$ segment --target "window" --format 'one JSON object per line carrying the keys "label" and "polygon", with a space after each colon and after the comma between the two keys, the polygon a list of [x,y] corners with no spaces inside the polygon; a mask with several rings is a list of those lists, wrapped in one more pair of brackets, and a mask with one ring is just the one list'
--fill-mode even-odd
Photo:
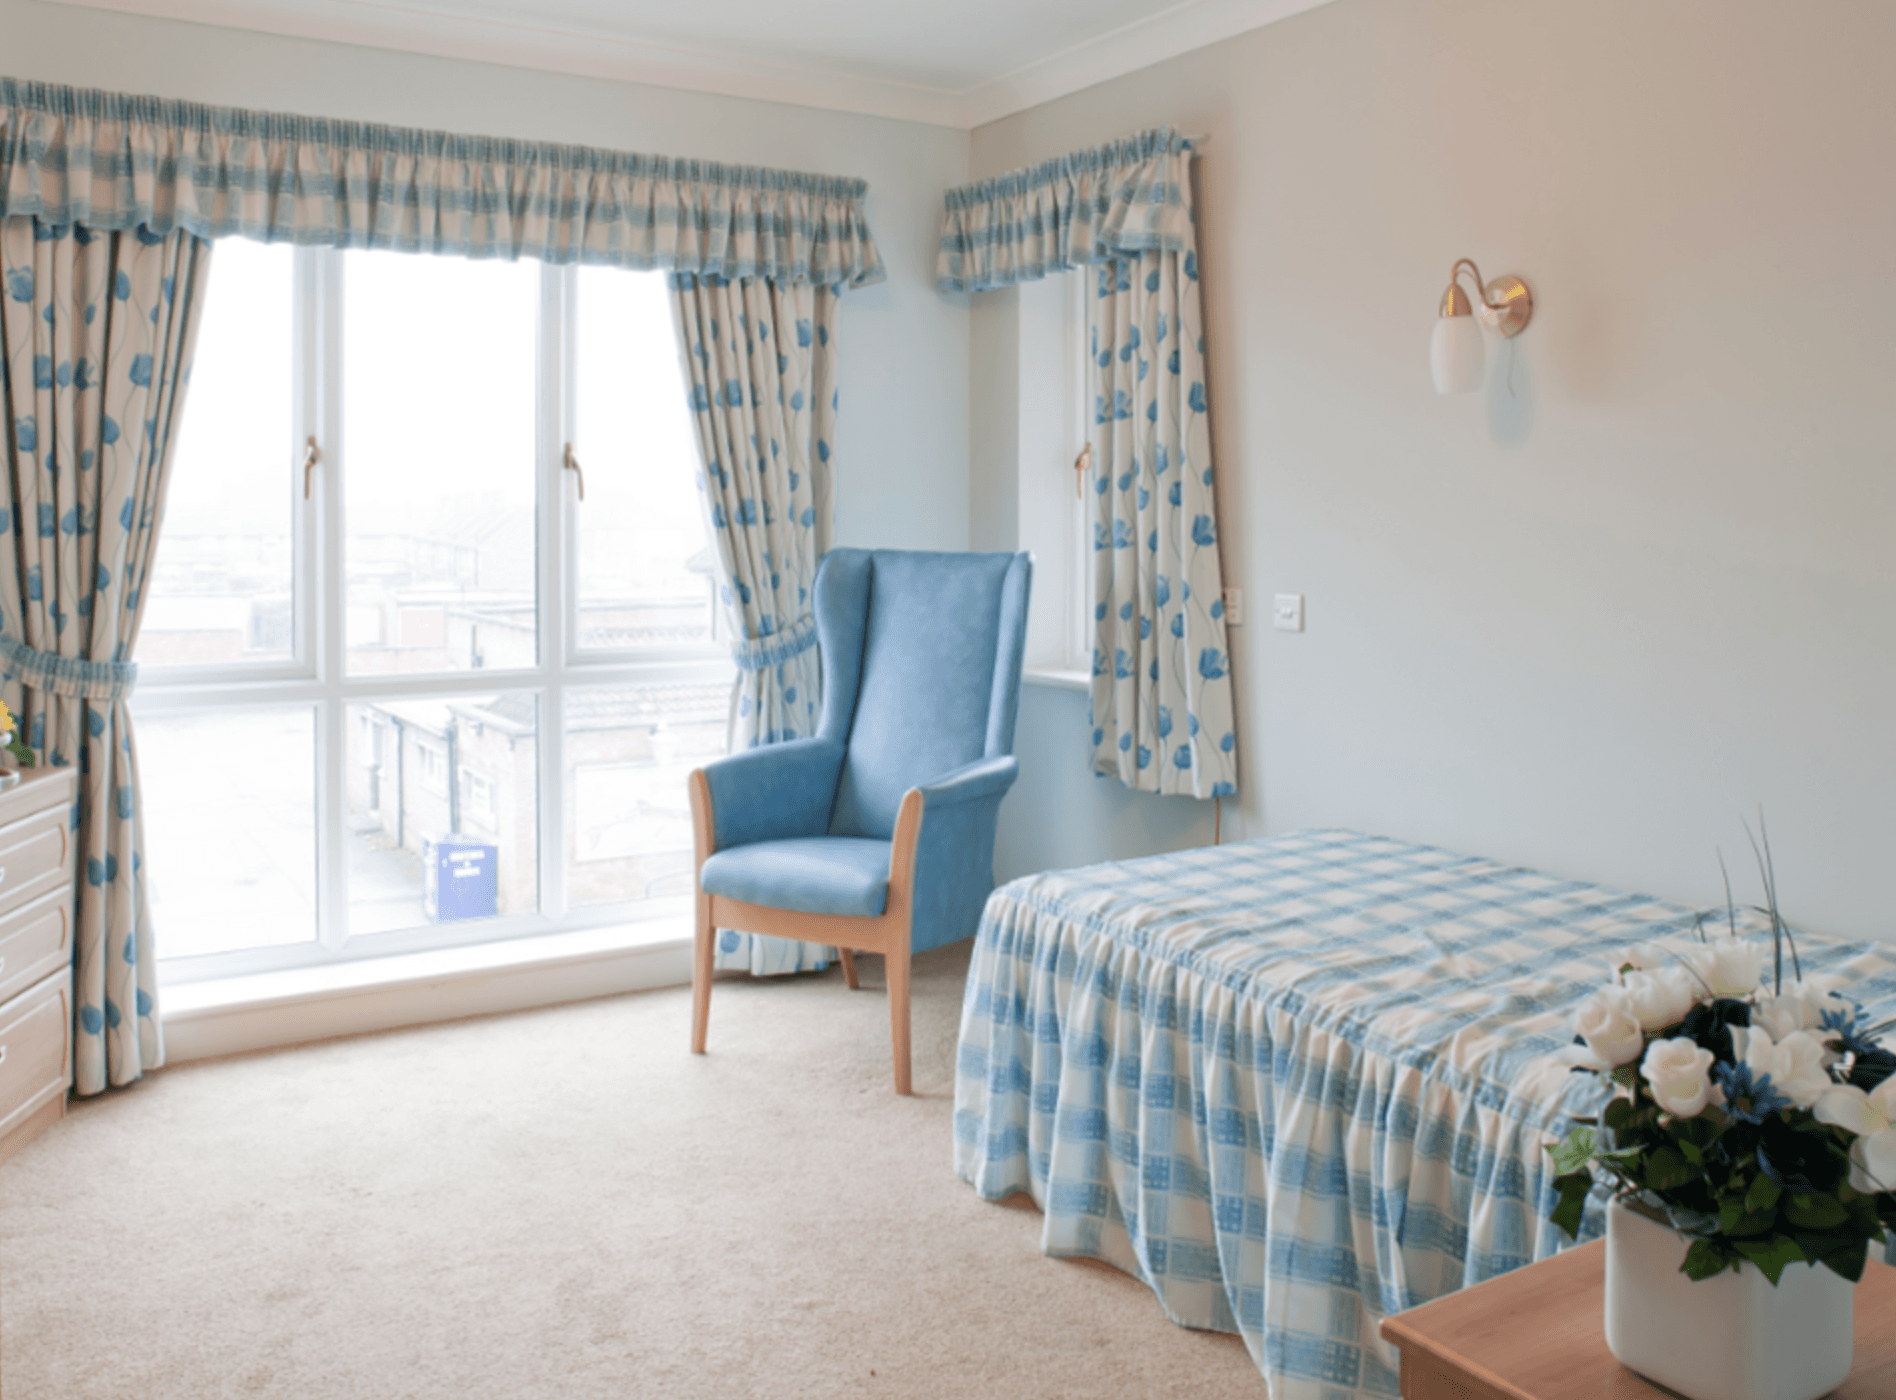
{"label": "window", "polygon": [[1018,430],[1018,546],[1031,552],[1035,562],[1026,659],[1030,669],[1090,672],[1093,641],[1091,606],[1093,557],[1091,483],[1080,481],[1075,462],[1087,442],[1093,412],[1085,337],[1085,313],[1093,272],[1081,270],[1018,285],[1019,357],[1023,377]]}
{"label": "window", "polygon": [[[141,685],[134,698],[162,975],[175,981],[687,912],[690,880],[684,773],[723,750],[732,665],[715,635],[714,557],[700,512],[696,452],[662,275],[381,253],[294,250],[226,239],[217,252],[140,650]],[[568,443],[585,476],[583,504],[565,464]]]}

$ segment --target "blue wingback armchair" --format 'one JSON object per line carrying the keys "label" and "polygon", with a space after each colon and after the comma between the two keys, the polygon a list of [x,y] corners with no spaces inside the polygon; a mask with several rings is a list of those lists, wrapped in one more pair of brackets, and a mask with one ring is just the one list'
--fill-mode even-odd
{"label": "blue wingback armchair", "polygon": [[853,951],[880,952],[886,960],[897,1093],[910,1093],[909,956],[973,934],[993,882],[992,861],[999,804],[1018,774],[1013,748],[1031,574],[1028,555],[832,550],[825,556],[815,577],[813,606],[824,677],[823,715],[815,737],[753,748],[690,774],[697,873],[692,1050],[705,1052],[716,929],[727,928],[839,946],[848,986],[857,988]]}

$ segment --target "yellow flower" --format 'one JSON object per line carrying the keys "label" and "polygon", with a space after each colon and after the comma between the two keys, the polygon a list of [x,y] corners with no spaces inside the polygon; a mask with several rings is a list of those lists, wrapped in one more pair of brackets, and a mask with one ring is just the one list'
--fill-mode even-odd
{"label": "yellow flower", "polygon": [[17,726],[15,719],[4,702],[0,700],[0,732],[12,732]]}

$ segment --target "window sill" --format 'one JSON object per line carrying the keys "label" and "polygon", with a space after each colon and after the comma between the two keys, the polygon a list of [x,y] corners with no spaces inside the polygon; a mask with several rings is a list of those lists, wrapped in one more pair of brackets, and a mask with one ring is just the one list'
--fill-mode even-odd
{"label": "window sill", "polygon": [[1023,679],[1026,684],[1048,688],[1090,693],[1092,680],[1088,672],[1076,669],[1030,668],[1023,672]]}
{"label": "window sill", "polygon": [[691,927],[687,916],[383,957],[309,968],[219,978],[162,988],[160,1000],[168,1064],[346,1035],[531,1008],[625,992],[686,984],[690,981]]}

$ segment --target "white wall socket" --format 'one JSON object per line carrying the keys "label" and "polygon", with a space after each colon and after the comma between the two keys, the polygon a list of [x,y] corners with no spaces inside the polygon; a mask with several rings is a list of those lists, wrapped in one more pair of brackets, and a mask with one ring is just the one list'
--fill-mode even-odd
{"label": "white wall socket", "polygon": [[1273,611],[1273,624],[1279,630],[1301,633],[1304,629],[1304,600],[1302,594],[1278,594],[1274,596]]}

